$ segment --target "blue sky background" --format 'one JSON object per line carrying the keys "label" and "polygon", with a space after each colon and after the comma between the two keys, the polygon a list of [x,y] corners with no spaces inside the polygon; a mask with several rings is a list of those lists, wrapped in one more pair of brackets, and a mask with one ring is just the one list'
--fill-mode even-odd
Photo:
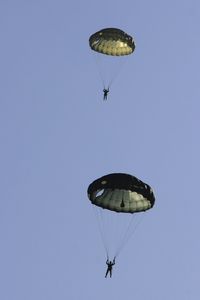
{"label": "blue sky background", "polygon": [[[0,54],[0,205],[0,298],[4,300],[99,299],[198,300],[200,296],[199,280],[200,270],[199,212],[200,208],[199,187],[199,130],[200,88],[199,79],[200,59],[200,1],[168,0],[80,1],[9,1],[0,0],[0,35],[1,39]],[[153,186],[156,197],[155,207],[148,213],[117,261],[112,279],[105,279],[105,255],[93,212],[86,193],[88,185],[97,178],[111,172],[126,172],[134,175]],[[113,85],[107,102],[102,102],[102,87],[97,68],[88,45],[88,38],[92,33],[106,27],[118,27],[134,36],[137,50],[129,58]]]}

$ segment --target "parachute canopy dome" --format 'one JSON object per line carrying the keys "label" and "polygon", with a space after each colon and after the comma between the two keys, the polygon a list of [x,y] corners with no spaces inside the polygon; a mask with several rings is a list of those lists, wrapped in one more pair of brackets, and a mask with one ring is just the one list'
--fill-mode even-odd
{"label": "parachute canopy dome", "polygon": [[133,52],[135,48],[135,44],[132,37],[123,31],[119,29],[115,28],[107,28],[99,31],[90,36],[89,40],[89,44],[92,50],[108,55],[117,56],[129,55]]}
{"label": "parachute canopy dome", "polygon": [[145,183],[133,176],[128,174],[120,173],[112,173],[104,176],[96,180],[89,185],[88,190],[88,197],[93,204],[102,208],[117,212],[128,213],[133,213],[138,212],[145,211],[153,207],[155,201],[155,197],[152,189],[149,185]]}

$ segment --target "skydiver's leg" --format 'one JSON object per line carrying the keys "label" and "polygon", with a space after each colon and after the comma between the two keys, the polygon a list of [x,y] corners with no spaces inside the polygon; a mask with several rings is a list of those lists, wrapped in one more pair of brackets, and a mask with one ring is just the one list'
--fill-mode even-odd
{"label": "skydiver's leg", "polygon": [[108,268],[105,275],[105,279],[107,277],[109,270]]}

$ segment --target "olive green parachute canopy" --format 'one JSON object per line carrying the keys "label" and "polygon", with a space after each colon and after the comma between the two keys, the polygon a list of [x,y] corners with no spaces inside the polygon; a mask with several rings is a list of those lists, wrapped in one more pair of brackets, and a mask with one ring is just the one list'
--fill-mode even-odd
{"label": "olive green parachute canopy", "polygon": [[89,44],[92,50],[108,55],[117,56],[129,55],[133,52],[135,48],[135,44],[132,37],[123,31],[119,29],[113,28],[107,28],[99,31],[90,36],[89,40]]}
{"label": "olive green parachute canopy", "polygon": [[127,213],[133,213],[138,212],[145,211],[153,207],[155,201],[155,197],[152,189],[149,185],[145,183],[133,176],[128,174],[120,173],[112,173],[104,176],[96,180],[89,185],[88,190],[88,197],[92,203],[97,206],[113,211]]}

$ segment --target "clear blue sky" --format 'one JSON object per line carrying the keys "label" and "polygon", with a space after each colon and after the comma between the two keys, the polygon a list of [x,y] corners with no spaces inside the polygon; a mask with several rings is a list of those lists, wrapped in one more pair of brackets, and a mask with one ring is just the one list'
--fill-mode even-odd
{"label": "clear blue sky", "polygon": [[[200,296],[199,280],[200,276],[200,249],[199,230],[200,226],[199,161],[200,145],[199,141],[200,79],[200,6],[199,1],[173,0],[165,1],[157,0],[91,1],[50,1],[45,0],[23,1],[1,0],[0,5],[0,170],[0,300],[80,300],[106,299],[125,300],[198,300]],[[87,198],[87,188],[91,181],[110,172],[125,172],[135,175],[151,185],[156,193],[156,206],[148,213],[132,239],[119,257],[111,280],[104,278],[105,266],[105,255],[91,206]],[[104,27],[118,27],[133,35],[136,41],[136,51],[129,59],[112,86],[108,101],[102,102],[102,88],[95,63],[88,45],[89,35]]]}

